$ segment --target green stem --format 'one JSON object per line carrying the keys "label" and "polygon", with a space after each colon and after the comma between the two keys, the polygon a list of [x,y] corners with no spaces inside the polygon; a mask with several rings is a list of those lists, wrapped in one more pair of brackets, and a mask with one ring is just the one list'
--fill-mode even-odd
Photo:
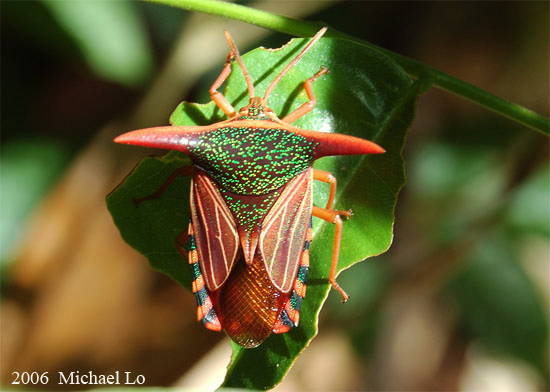
{"label": "green stem", "polygon": [[[433,86],[464,98],[519,123],[544,134],[550,134],[550,121],[546,118],[531,110],[498,97],[484,90],[415,60],[390,51],[340,32],[331,29],[327,36],[349,39],[362,45],[382,52],[390,57],[414,77],[430,81]],[[298,36],[311,36],[324,24],[301,21],[236,4],[214,0],[148,0],[148,1],[167,5],[188,10],[207,13],[241,21],[276,31]]]}

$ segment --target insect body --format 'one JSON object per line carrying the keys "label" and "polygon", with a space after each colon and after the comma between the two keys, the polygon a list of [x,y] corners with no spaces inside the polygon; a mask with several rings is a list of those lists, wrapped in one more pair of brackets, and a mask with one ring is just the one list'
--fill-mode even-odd
{"label": "insect body", "polygon": [[[324,68],[304,82],[304,87],[309,100],[280,120],[267,104],[269,94],[277,83],[324,34],[325,28],[320,30],[272,82],[262,97],[255,96],[251,79],[235,45],[226,31],[226,36],[230,49],[225,66],[210,90],[211,98],[227,116],[227,120],[207,126],[175,126],[157,127],[129,132],[116,138],[115,142],[177,150],[190,156],[193,163],[191,170],[184,168],[171,176],[159,192],[142,200],[157,196],[179,174],[191,174],[191,220],[187,237],[187,253],[193,273],[193,289],[198,303],[197,316],[209,330],[225,331],[236,342],[246,348],[256,347],[272,333],[283,333],[298,325],[300,305],[305,295],[310,243],[312,239],[311,216],[318,217],[336,225],[333,253],[329,281],[346,302],[348,296],[335,281],[343,217],[349,217],[351,212],[334,210],[332,206],[336,189],[336,181],[330,173],[314,169],[312,163],[323,156],[380,153],[385,151],[370,141],[340,134],[330,134],[293,127],[291,123],[310,111],[316,103],[311,84],[328,70]],[[246,81],[250,98],[249,104],[236,112],[226,98],[217,90],[229,76],[233,58],[237,61]],[[312,184],[315,179],[331,184],[327,206],[323,208],[313,205]],[[184,239],[177,240],[179,252],[184,252]]]}

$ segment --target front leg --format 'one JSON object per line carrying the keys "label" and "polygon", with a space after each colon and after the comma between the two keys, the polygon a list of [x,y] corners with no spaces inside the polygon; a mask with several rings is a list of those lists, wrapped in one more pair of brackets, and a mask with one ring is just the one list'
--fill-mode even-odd
{"label": "front leg", "polygon": [[140,198],[134,198],[133,200],[136,206],[144,201],[156,199],[162,196],[173,182],[176,178],[183,176],[189,176],[193,175],[194,171],[194,166],[185,166],[174,170],[161,186],[153,193],[147,196]]}
{"label": "front leg", "polygon": [[236,116],[236,112],[231,104],[225,97],[222,93],[217,90],[225,81],[229,76],[231,72],[231,62],[234,56],[233,50],[232,52],[231,50],[227,56],[225,64],[220,74],[213,84],[209,90],[210,96],[213,102],[230,118],[234,117]]}

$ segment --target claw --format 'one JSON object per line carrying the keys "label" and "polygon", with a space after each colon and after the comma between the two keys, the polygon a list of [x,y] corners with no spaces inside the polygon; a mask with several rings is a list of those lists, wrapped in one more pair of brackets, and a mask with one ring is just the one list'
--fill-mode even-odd
{"label": "claw", "polygon": [[344,217],[347,219],[349,219],[353,216],[353,212],[350,208],[349,210],[339,210],[335,212],[339,215],[339,216]]}
{"label": "claw", "polygon": [[321,66],[319,70],[311,79],[316,79],[322,75],[327,74],[330,72],[329,69],[324,66]]}
{"label": "claw", "polygon": [[335,280],[330,280],[329,278],[329,281],[333,288],[338,291],[342,298],[341,300],[343,304],[344,303],[348,301],[350,297],[339,285]]}

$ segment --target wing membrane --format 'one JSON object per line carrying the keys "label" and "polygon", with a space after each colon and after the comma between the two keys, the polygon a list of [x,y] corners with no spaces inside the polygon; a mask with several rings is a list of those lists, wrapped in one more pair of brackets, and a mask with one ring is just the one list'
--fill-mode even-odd
{"label": "wing membrane", "polygon": [[226,280],[235,262],[239,246],[239,239],[235,222],[231,213],[212,180],[203,172],[198,170],[193,178],[191,194],[191,213],[200,264],[203,270],[205,282],[208,289],[213,291],[219,288]]}
{"label": "wing membrane", "polygon": [[310,168],[289,182],[273,206],[263,222],[259,241],[259,245],[269,276],[276,287],[283,292],[289,292],[295,280],[305,242],[312,209],[312,169]]}

